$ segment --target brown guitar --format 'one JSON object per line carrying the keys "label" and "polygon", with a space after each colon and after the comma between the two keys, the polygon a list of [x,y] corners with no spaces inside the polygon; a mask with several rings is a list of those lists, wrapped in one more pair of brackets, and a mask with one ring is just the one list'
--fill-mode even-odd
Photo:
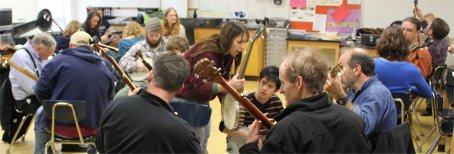
{"label": "brown guitar", "polygon": [[36,75],[28,71],[22,67],[8,60],[7,58],[3,57],[0,55],[0,64],[1,64],[6,67],[5,65],[7,64],[8,65],[16,69],[20,72],[27,76],[36,81],[39,78]]}
{"label": "brown guitar", "polygon": [[[93,46],[95,50],[101,52],[102,55],[107,58],[107,59],[122,76],[122,77],[131,90],[135,89],[135,85],[134,87],[133,83],[126,74],[121,68],[118,64],[108,53],[103,50],[102,50],[98,47],[103,47],[103,48],[107,46],[108,45],[104,45],[100,43],[99,44],[99,39],[96,37],[94,37],[92,41]],[[112,47],[108,49],[117,49]],[[118,49],[116,52],[118,53]]]}
{"label": "brown guitar", "polygon": [[271,128],[272,124],[273,125],[261,111],[247,99],[243,97],[233,88],[228,84],[226,80],[222,77],[220,71],[219,73],[219,69],[214,66],[214,62],[208,60],[208,59],[205,58],[200,60],[194,66],[196,77],[200,77],[204,78],[205,82],[207,80],[215,82],[223,86],[227,92],[233,96],[247,111],[257,119],[261,121],[267,128]]}

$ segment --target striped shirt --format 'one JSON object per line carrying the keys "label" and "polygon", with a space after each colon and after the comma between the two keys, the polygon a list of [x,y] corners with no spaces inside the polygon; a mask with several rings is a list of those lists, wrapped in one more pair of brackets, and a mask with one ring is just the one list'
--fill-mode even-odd
{"label": "striped shirt", "polygon": [[[249,93],[246,97],[249,101],[253,103],[262,113],[268,113],[267,117],[269,118],[273,118],[280,113],[283,109],[282,103],[280,99],[277,95],[274,94],[266,103],[261,103],[256,99],[254,95],[256,93]],[[253,123],[255,119],[250,113],[246,112],[245,114],[244,125],[247,126],[248,126]]]}

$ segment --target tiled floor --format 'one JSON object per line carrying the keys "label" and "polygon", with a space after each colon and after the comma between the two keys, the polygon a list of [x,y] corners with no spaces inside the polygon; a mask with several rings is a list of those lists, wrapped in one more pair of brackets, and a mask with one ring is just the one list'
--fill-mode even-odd
{"label": "tiled floor", "polygon": [[[226,153],[225,148],[226,150],[226,141],[225,139],[226,135],[222,133],[218,130],[218,125],[221,118],[220,110],[221,106],[218,100],[216,99],[210,103],[213,110],[211,118],[211,135],[209,139],[208,148],[209,153],[213,154],[217,154]],[[19,142],[13,146],[10,153],[32,153],[34,144],[34,136],[33,125],[29,131],[26,137],[24,142]],[[428,132],[433,126],[433,117],[420,117],[421,127],[426,136]],[[425,154],[433,140],[438,136],[438,131],[422,146],[422,152]],[[257,87],[257,83],[252,81],[247,81],[245,87],[246,91],[255,91]],[[5,153],[7,148],[8,148],[8,144],[4,143],[0,143],[0,153]],[[450,142],[451,138],[446,139],[446,149],[449,150],[450,148]],[[419,107],[418,111],[420,111],[425,107],[424,103]],[[279,94],[279,97],[284,98],[283,95]],[[438,153],[436,148],[434,153]],[[421,141],[417,142],[419,145]],[[422,140],[425,136],[421,137]],[[4,133],[0,132],[2,134]]]}

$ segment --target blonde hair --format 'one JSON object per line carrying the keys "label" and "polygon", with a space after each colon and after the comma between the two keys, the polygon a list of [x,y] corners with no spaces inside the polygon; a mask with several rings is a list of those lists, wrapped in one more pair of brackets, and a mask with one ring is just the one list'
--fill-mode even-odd
{"label": "blonde hair", "polygon": [[66,27],[64,31],[63,32],[63,36],[65,37],[69,37],[81,29],[81,25],[78,21],[74,20],[72,20]]}
{"label": "blonde hair", "polygon": [[[163,30],[162,32],[163,36],[176,35],[178,35],[180,30],[180,20],[176,10],[172,7],[171,7],[167,9],[166,10],[164,14],[163,26]],[[167,19],[166,20],[166,16],[171,12],[169,11],[174,11],[177,19],[175,24],[171,25]]]}
{"label": "blonde hair", "polygon": [[177,50],[183,53],[187,50],[189,49],[189,43],[187,39],[183,37],[176,35],[172,36],[171,35],[166,44],[166,46],[165,50],[172,51]]}
{"label": "blonde hair", "polygon": [[122,37],[125,38],[131,36],[137,37],[141,37],[145,35],[145,32],[143,27],[138,23],[134,21],[133,21],[129,23],[128,23],[124,29],[123,32]]}

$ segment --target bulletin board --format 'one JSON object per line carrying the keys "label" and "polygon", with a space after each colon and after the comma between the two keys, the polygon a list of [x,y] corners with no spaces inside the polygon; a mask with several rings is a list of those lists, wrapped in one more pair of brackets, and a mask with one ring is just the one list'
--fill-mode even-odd
{"label": "bulletin board", "polygon": [[290,18],[292,29],[303,29],[309,32],[323,32],[328,31],[333,32],[337,32],[340,34],[351,34],[356,27],[357,30],[360,26],[361,21],[361,0],[290,0]]}

